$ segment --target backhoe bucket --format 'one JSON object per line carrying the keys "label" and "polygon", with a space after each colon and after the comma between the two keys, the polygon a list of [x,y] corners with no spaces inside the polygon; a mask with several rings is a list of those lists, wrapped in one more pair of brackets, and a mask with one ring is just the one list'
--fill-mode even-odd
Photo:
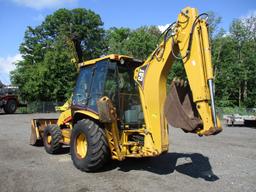
{"label": "backhoe bucket", "polygon": [[173,81],[170,88],[170,92],[166,99],[164,109],[164,113],[168,123],[174,127],[183,129],[186,132],[193,132],[193,133],[198,129],[202,127],[202,123],[199,117],[199,115],[195,105],[193,102],[192,95],[190,88],[190,86],[182,80],[180,81]]}

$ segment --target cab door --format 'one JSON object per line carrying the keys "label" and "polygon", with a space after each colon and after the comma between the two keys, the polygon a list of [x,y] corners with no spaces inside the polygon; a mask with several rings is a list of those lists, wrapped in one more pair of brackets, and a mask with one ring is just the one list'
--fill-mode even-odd
{"label": "cab door", "polygon": [[88,66],[81,68],[79,74],[77,78],[76,85],[73,93],[72,102],[72,108],[86,108],[88,104],[91,86],[93,74],[94,68],[94,66]]}

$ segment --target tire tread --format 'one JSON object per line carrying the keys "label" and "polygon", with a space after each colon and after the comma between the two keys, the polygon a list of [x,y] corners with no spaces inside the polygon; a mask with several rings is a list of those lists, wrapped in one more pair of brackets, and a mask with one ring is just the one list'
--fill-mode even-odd
{"label": "tire tread", "polygon": [[[78,121],[74,128],[72,132],[71,141],[71,156],[73,163],[76,167],[82,171],[91,172],[96,171],[101,168],[102,168],[109,158],[109,150],[104,130],[96,123],[95,122],[88,119],[84,119],[79,121]],[[75,132],[83,130],[88,134],[86,135],[88,144],[87,154],[85,158],[81,160],[78,159],[75,153],[75,140],[74,136],[79,133]],[[80,161],[85,161],[81,163],[77,162]]]}
{"label": "tire tread", "polygon": [[[57,125],[53,124],[49,125],[45,128],[44,133],[44,144],[46,152],[51,154],[55,154],[59,152],[61,148],[60,140],[62,139],[62,133],[60,129]],[[46,141],[47,137],[46,139],[47,132],[49,132],[52,138],[50,149],[46,144]]]}

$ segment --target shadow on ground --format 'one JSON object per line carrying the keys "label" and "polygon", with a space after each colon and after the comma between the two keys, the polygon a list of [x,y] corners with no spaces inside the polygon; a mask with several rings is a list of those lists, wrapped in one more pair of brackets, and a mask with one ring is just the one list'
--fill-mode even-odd
{"label": "shadow on ground", "polygon": [[[111,161],[106,164],[102,169],[95,172],[105,172],[116,169],[119,171],[128,172],[132,170],[148,171],[157,174],[161,175],[165,175],[170,174],[176,171],[185,175],[187,175],[193,178],[201,178],[207,181],[213,182],[219,179],[219,177],[213,173],[211,165],[209,161],[209,158],[201,154],[197,153],[188,154],[186,153],[168,153],[162,155],[158,157],[142,158],[134,159],[136,158],[129,158],[121,162],[117,161]],[[56,155],[60,155],[70,153],[70,147],[63,147]],[[182,159],[183,164],[177,164],[178,159]]]}
{"label": "shadow on ground", "polygon": [[[195,153],[190,154],[182,153],[168,153],[158,157],[150,158],[130,159],[120,162],[113,161],[108,165],[106,167],[103,171],[106,171],[117,168],[120,171],[128,172],[132,170],[137,170],[148,171],[156,174],[163,175],[170,174],[176,171],[194,178],[201,178],[207,181],[215,181],[219,179],[219,177],[213,173],[208,157],[201,155],[203,154]],[[184,158],[183,164],[177,165],[177,160]]]}

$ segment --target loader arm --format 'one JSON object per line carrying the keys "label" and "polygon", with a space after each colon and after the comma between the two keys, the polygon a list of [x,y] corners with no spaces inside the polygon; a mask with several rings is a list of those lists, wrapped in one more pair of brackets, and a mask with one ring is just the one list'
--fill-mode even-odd
{"label": "loader arm", "polygon": [[[192,94],[193,101],[199,121],[195,121],[194,126],[187,132],[193,132],[199,135],[211,135],[221,131],[221,126],[218,119],[215,114],[215,110],[214,103],[212,83],[213,79],[213,69],[211,61],[211,55],[206,21],[204,18],[204,14],[198,15],[197,9],[188,7],[181,11],[176,22],[169,27],[164,34],[164,40],[143,64],[143,65],[135,69],[134,78],[138,85],[143,109],[146,127],[151,136],[149,137],[145,137],[145,147],[152,148],[151,145],[158,152],[162,152],[168,150],[168,123],[173,124],[166,118],[169,109],[171,110],[174,106],[166,101],[167,95],[166,87],[167,77],[171,67],[176,59],[182,59]],[[180,114],[172,114],[173,120]],[[192,116],[191,121],[195,120]]]}

